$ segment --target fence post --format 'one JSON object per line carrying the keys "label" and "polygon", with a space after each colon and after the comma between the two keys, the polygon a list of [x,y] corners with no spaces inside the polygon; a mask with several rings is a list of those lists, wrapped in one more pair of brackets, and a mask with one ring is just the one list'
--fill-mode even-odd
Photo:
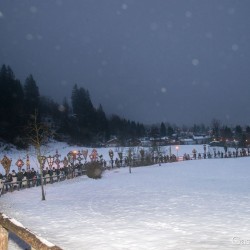
{"label": "fence post", "polygon": [[3,250],[8,250],[8,232],[5,228],[0,225],[0,249]]}

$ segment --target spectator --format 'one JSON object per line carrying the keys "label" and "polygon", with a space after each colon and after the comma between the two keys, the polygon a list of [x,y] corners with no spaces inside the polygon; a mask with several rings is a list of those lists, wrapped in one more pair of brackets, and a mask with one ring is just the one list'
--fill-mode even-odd
{"label": "spectator", "polygon": [[24,168],[23,170],[22,168],[23,177],[26,177],[27,179],[27,173]]}
{"label": "spectator", "polygon": [[29,188],[32,181],[31,176],[31,171],[29,168],[26,173],[27,180],[28,186]]}
{"label": "spectator", "polygon": [[39,171],[36,171],[36,184],[37,186],[41,185],[41,175]]}
{"label": "spectator", "polygon": [[11,183],[13,180],[12,175],[10,172],[7,176],[6,183],[6,190],[7,192],[9,187],[10,189],[12,184]]}
{"label": "spectator", "polygon": [[193,149],[192,152],[193,153],[193,157],[196,161],[196,155],[197,153],[196,149]]}
{"label": "spectator", "polygon": [[34,187],[36,184],[36,176],[37,178],[36,174],[36,170],[35,172],[34,168],[32,168],[30,174],[30,178],[32,181],[32,186]]}
{"label": "spectator", "polygon": [[22,181],[24,176],[22,171],[20,170],[22,169],[19,169],[17,175],[17,180],[19,183],[19,188],[22,188]]}
{"label": "spectator", "polygon": [[17,177],[17,173],[14,171],[16,170],[12,170],[12,178],[15,177]]}

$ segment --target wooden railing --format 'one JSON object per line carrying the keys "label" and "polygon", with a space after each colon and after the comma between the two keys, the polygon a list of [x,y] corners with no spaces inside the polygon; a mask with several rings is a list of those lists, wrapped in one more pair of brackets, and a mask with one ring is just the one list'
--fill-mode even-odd
{"label": "wooden railing", "polygon": [[26,228],[19,222],[14,219],[9,218],[9,217],[4,214],[0,213],[0,250],[8,250],[9,232],[11,232],[29,245],[30,245],[32,250],[61,250],[63,249],[59,247],[36,235]]}

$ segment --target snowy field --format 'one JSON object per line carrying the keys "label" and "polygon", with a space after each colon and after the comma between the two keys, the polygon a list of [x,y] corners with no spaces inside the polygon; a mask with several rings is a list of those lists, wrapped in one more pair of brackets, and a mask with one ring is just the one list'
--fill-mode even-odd
{"label": "snowy field", "polygon": [[[103,178],[99,180],[93,180],[84,176],[58,183],[46,185],[46,201],[41,201],[41,191],[39,187],[17,191],[3,195],[0,199],[0,211],[18,220],[25,226],[34,232],[66,250],[81,249],[109,250],[126,249],[153,249],[157,250],[170,249],[192,249],[250,249],[250,198],[249,194],[250,186],[250,157],[244,158],[195,160],[136,168],[131,169],[133,174],[129,174],[128,168],[122,168],[104,172]],[[189,154],[195,146],[184,146],[180,148]],[[10,249],[20,249],[12,241]]]}

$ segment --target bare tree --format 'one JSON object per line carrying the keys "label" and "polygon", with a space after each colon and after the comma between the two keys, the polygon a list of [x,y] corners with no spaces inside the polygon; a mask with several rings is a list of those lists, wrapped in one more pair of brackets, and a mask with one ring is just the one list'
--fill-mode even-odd
{"label": "bare tree", "polygon": [[34,146],[35,150],[35,154],[39,164],[39,168],[41,176],[41,182],[42,200],[45,200],[45,195],[43,177],[43,168],[46,157],[45,159],[44,155],[46,150],[45,147],[49,139],[50,137],[51,139],[52,134],[48,126],[38,121],[38,114],[36,110],[35,113],[32,117],[31,121],[27,127],[28,141]]}

